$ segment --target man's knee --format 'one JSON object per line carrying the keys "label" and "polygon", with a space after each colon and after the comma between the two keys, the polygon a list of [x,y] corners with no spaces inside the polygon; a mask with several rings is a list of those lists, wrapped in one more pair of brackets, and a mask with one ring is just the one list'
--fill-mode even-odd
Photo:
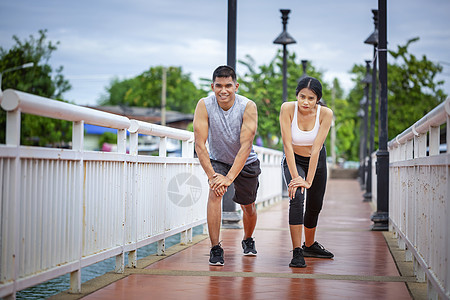
{"label": "man's knee", "polygon": [[222,196],[217,196],[214,191],[210,190],[208,198],[208,202],[215,204],[217,204],[221,202],[222,200]]}
{"label": "man's knee", "polygon": [[243,213],[247,215],[248,216],[252,216],[256,215],[256,207],[255,203],[251,203],[253,204],[243,205],[241,205],[241,207],[243,211]]}

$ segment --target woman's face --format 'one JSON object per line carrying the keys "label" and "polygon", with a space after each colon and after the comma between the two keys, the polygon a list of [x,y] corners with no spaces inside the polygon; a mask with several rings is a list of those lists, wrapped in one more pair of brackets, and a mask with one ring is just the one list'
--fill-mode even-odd
{"label": "woman's face", "polygon": [[302,88],[297,95],[298,105],[301,110],[310,110],[316,107],[318,101],[317,100],[317,95],[311,90],[307,88]]}

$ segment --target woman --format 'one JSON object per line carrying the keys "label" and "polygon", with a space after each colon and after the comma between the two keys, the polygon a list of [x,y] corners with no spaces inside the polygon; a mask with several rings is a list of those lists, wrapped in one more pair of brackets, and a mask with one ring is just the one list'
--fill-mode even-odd
{"label": "woman", "polygon": [[[326,184],[327,175],[326,162],[326,150],[324,144],[332,122],[333,114],[332,110],[319,104],[322,94],[322,86],[318,79],[311,77],[305,77],[299,81],[296,91],[297,102],[284,102],[280,111],[280,122],[285,154],[282,162],[283,172],[288,189],[290,201],[289,212],[289,224],[293,248],[293,257],[289,267],[306,267],[304,257],[330,258],[335,256],[315,240],[315,233],[319,214],[322,207]],[[301,245],[303,227],[305,234],[305,243]],[[303,215],[304,198],[306,189],[306,209]]]}

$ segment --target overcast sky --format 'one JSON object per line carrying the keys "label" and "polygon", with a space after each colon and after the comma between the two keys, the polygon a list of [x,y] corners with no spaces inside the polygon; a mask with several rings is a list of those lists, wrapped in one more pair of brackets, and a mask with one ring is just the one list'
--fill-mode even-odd
{"label": "overcast sky", "polygon": [[[37,37],[39,29],[48,29],[48,39],[61,42],[49,63],[55,68],[61,65],[65,68],[63,74],[71,82],[72,90],[65,94],[65,98],[81,105],[95,105],[113,76],[122,79],[136,76],[152,66],[179,66],[197,82],[199,78],[210,78],[213,70],[219,65],[226,64],[227,34],[227,0],[131,0],[127,1],[109,0],[38,0],[0,0],[0,46],[8,50],[13,44],[12,36],[17,35],[22,41],[31,34]],[[280,46],[272,43],[282,30],[280,9],[291,9],[287,30],[298,43],[288,46],[288,50],[296,52],[299,58],[311,61],[314,66],[324,72],[325,80],[329,82],[336,76],[346,90],[353,86],[349,72],[355,63],[364,64],[364,60],[373,58],[373,47],[363,43],[374,29],[371,10],[378,7],[378,0],[319,0],[315,1],[295,0],[237,0],[237,58],[241,59],[250,54],[255,60],[257,65],[266,64],[272,60]],[[395,50],[399,44],[404,45],[408,39],[419,36],[421,40],[410,46],[410,52],[419,57],[425,54],[433,62],[442,62],[445,73],[438,78],[446,81],[444,91],[450,95],[450,0],[388,0],[387,14],[388,30],[388,48]],[[238,63],[236,72],[240,73],[245,70]]]}

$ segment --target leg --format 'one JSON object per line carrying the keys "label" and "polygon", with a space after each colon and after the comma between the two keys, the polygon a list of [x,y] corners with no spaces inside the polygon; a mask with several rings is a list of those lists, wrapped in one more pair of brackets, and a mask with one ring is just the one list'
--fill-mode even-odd
{"label": "leg", "polygon": [[251,204],[247,205],[241,205],[241,206],[243,213],[243,218],[244,236],[244,240],[251,237],[254,231],[256,225],[257,219],[257,215],[255,202]]}
{"label": "leg", "polygon": [[300,247],[301,247],[303,225],[289,225],[293,249]]}
{"label": "leg", "polygon": [[[302,194],[300,189],[297,189],[296,193],[294,198],[290,199],[289,212],[289,225],[292,243],[293,249],[301,247],[302,236],[303,224],[303,220],[304,194]],[[287,164],[284,158],[283,165],[283,173],[286,185],[288,185],[292,178],[291,177]],[[297,171],[301,177],[305,177],[305,172],[301,166],[297,163]]]}
{"label": "leg", "polygon": [[222,198],[215,195],[214,191],[210,190],[209,193],[207,208],[207,220],[209,233],[211,244],[211,246],[216,246],[219,242],[220,229],[221,221],[221,210]]}
{"label": "leg", "polygon": [[311,186],[308,190],[306,194],[306,206],[304,220],[305,228],[304,226],[305,234],[305,246],[308,247],[312,245],[315,241],[315,234],[318,221],[318,217],[322,208],[324,195],[325,193],[327,177],[326,160],[326,152],[325,148],[322,148],[319,159],[315,176],[313,182]]}
{"label": "leg", "polygon": [[312,228],[310,228],[304,227],[305,235],[305,243],[306,247],[309,247],[314,243],[315,239],[315,235],[316,227]]}

